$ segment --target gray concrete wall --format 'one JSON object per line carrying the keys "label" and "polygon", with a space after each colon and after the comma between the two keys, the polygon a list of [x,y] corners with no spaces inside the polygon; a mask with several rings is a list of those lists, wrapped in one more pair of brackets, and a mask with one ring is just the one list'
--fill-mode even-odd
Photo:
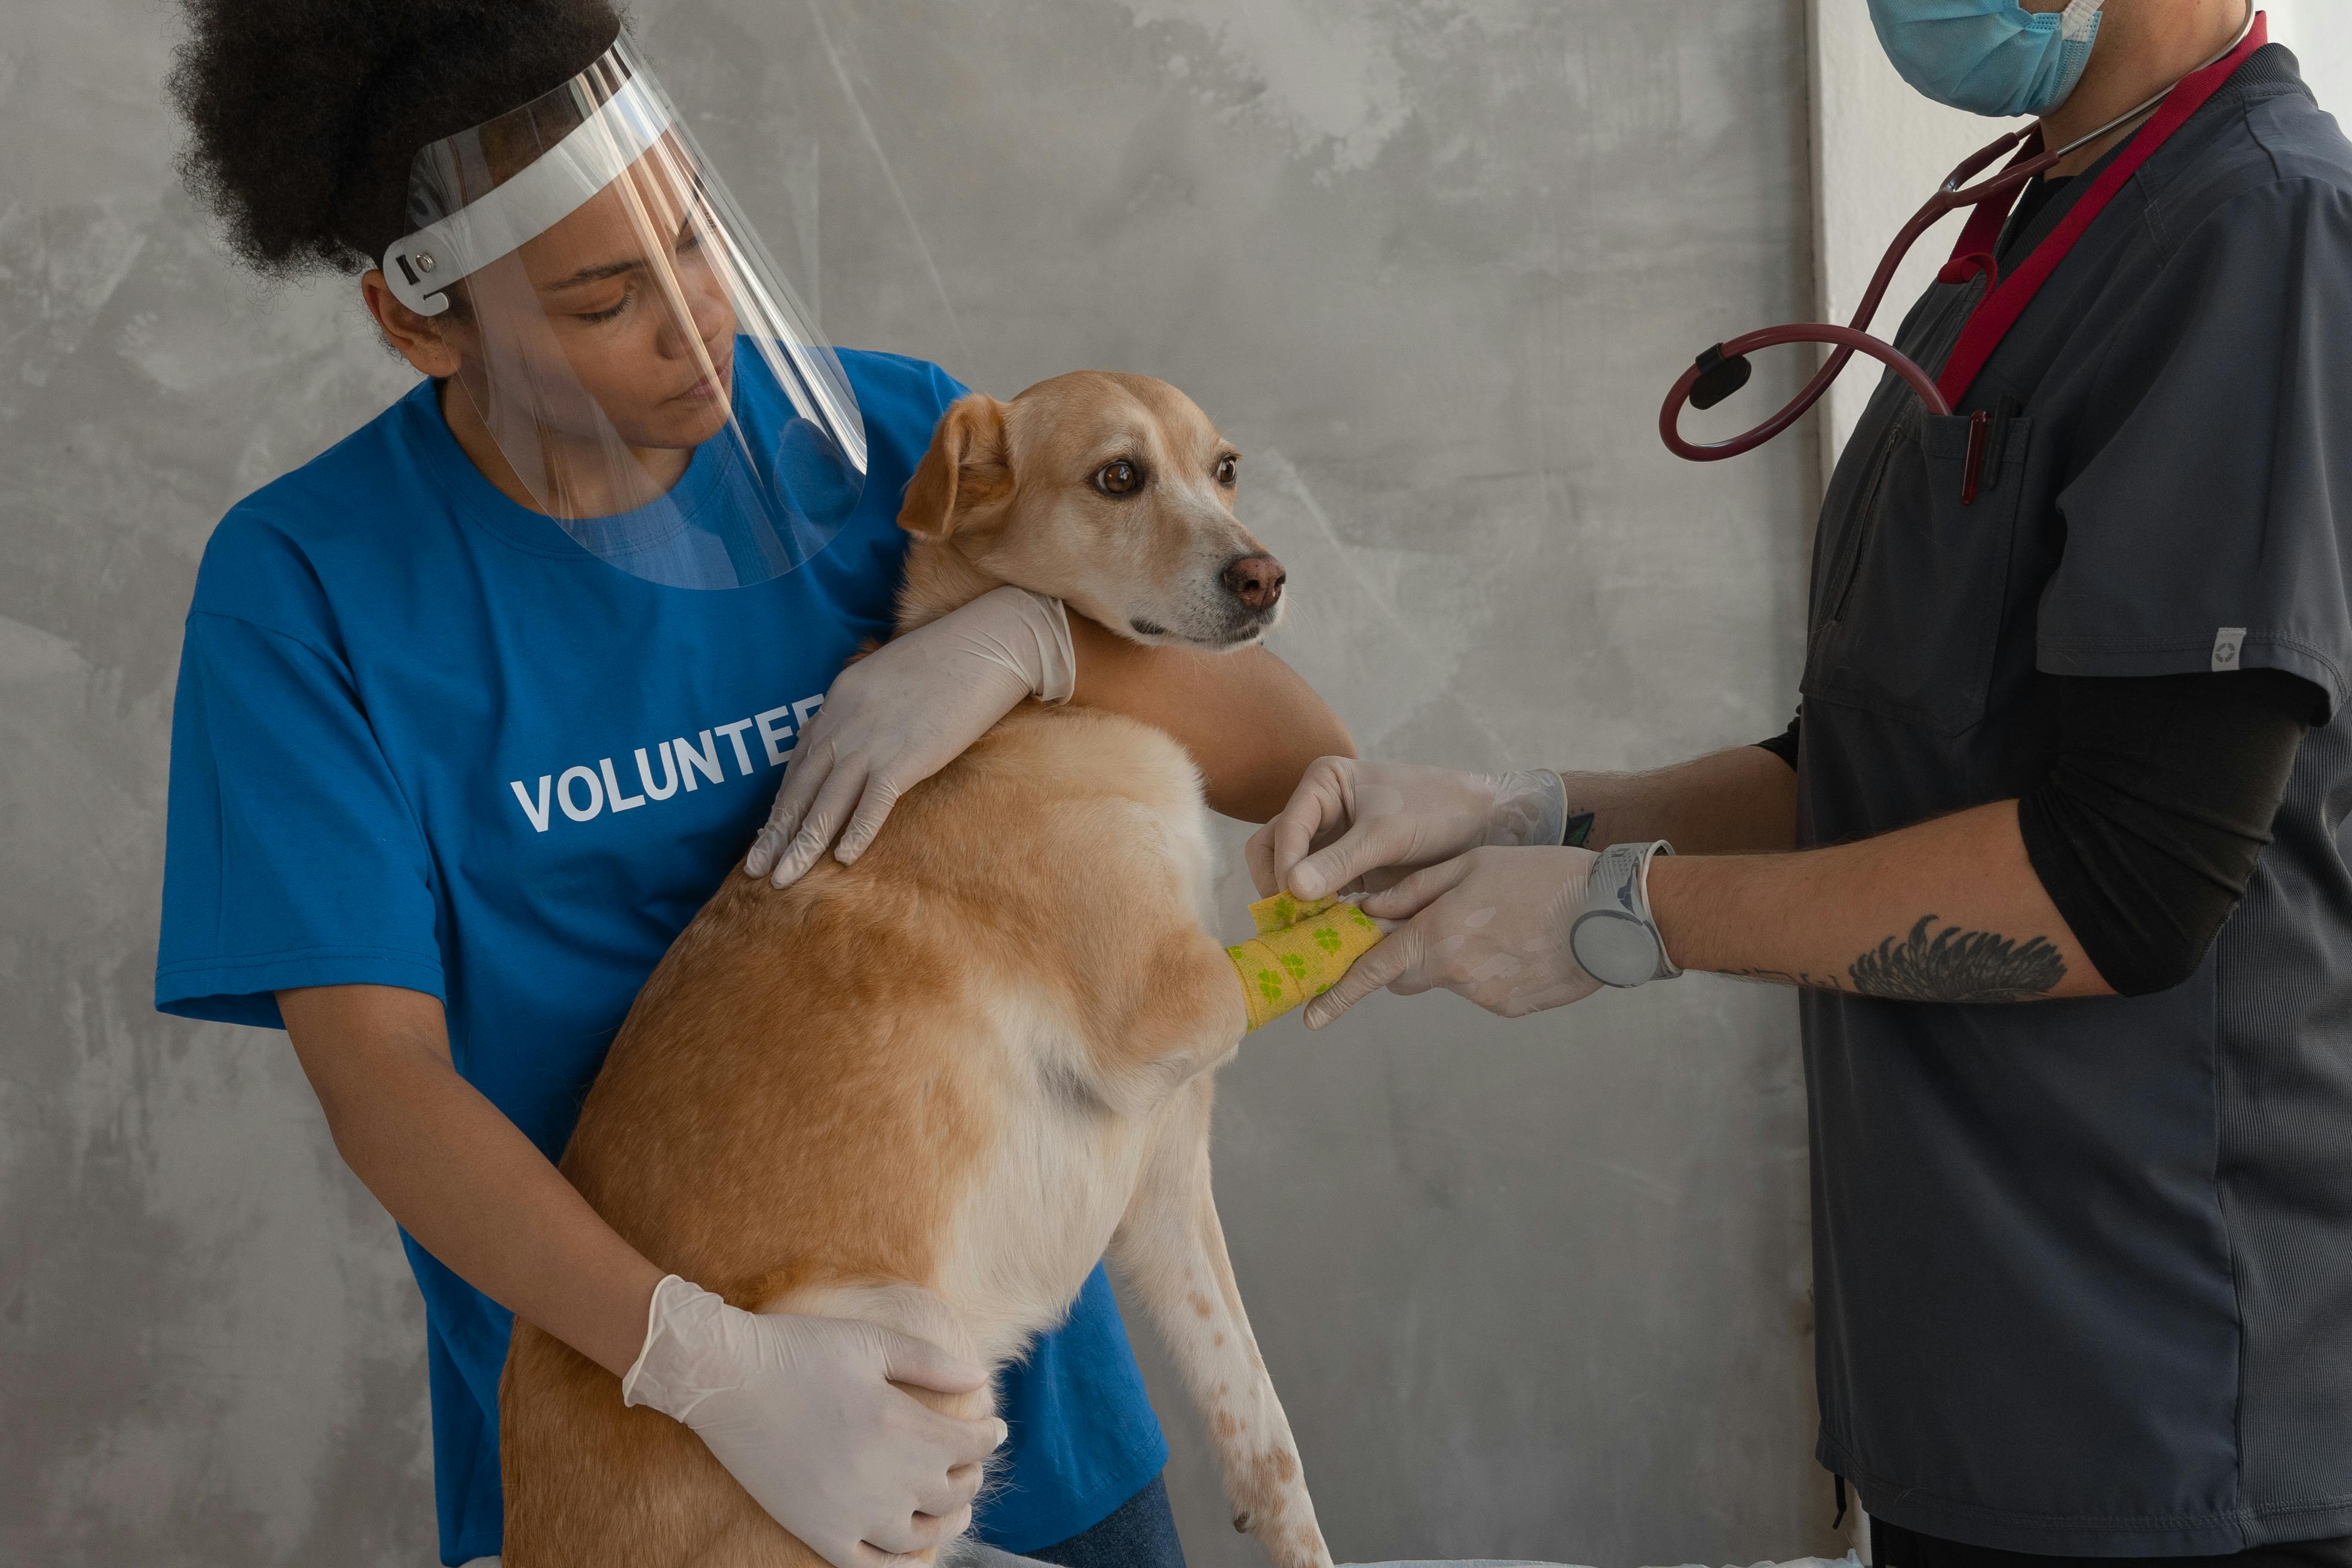
{"label": "gray concrete wall", "polygon": [[[1806,443],[1706,471],[1674,463],[1650,429],[1662,387],[1698,345],[1811,301],[1801,0],[644,0],[640,36],[838,341],[927,355],[1000,394],[1079,365],[1163,374],[1191,391],[1244,447],[1246,514],[1292,567],[1298,607],[1280,643],[1379,755],[1476,764],[1649,765],[1777,730],[1793,698],[1808,495]],[[15,1563],[423,1564],[433,1560],[421,1315],[385,1217],[339,1163],[281,1037],[161,1019],[148,1008],[178,624],[205,537],[228,502],[371,416],[407,379],[372,342],[348,280],[261,293],[230,267],[169,172],[177,132],[159,100],[169,29],[152,0],[16,4],[0,46],[0,1559]],[[1527,1553],[1605,1564],[1780,1558],[1827,1546],[1828,1479],[1811,1466],[1803,1122],[1790,998],[1700,977],[1506,1026],[1448,996],[1380,1000],[1320,1038],[1287,1023],[1255,1038],[1223,1086],[1219,1185],[1240,1276],[1341,1555]],[[1192,1561],[1242,1563],[1186,1409],[1155,1369]]]}

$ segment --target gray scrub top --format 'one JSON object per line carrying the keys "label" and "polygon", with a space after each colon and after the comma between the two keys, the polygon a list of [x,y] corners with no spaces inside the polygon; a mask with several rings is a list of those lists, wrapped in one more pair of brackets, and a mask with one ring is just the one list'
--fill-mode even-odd
{"label": "gray scrub top", "polygon": [[[1871,1511],[1904,1527],[1995,1548],[2051,1554],[2194,1554],[2352,1533],[2352,889],[2343,823],[2352,805],[2352,729],[2342,714],[2352,658],[2352,150],[2278,46],[2260,50],[2126,185],[2036,296],[1953,416],[1931,419],[1900,383],[1885,382],[1832,476],[1815,544],[1799,762],[1801,841],[1811,845],[1876,834],[2040,785],[2059,752],[2053,677],[2157,675],[2256,667],[2293,671],[2325,692],[2330,720],[2309,734],[2249,893],[2188,983],[2148,997],[1950,1005],[1807,992],[1801,1006],[1811,1110],[1822,1463],[1854,1482]],[[1933,287],[1903,325],[1900,344],[1931,370],[1943,364],[1982,280]],[[1969,411],[2015,406],[1976,503],[1959,503]],[[2032,220],[2046,231],[2085,175]]]}

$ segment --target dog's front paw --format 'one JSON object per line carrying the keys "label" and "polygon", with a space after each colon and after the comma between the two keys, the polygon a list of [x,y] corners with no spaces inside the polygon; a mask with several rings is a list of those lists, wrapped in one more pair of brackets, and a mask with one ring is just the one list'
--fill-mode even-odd
{"label": "dog's front paw", "polygon": [[1332,1560],[1304,1489],[1297,1457],[1287,1447],[1270,1448],[1252,1456],[1235,1478],[1234,1522],[1234,1530],[1253,1536],[1276,1568],[1331,1568]]}

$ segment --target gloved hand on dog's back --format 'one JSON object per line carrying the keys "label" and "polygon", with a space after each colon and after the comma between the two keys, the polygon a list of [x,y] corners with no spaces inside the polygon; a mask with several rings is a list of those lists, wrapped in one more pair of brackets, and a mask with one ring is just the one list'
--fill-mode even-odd
{"label": "gloved hand on dog's back", "polygon": [[931,1410],[893,1383],[953,1394],[973,1392],[986,1384],[987,1372],[929,1342],[858,1320],[747,1312],[672,1274],[655,1290],[645,1346],[622,1383],[624,1404],[649,1405],[688,1426],[762,1510],[835,1568],[887,1568],[967,1530],[985,1458],[1005,1440],[1006,1424],[995,1417],[962,1420]]}
{"label": "gloved hand on dog's back", "polygon": [[884,645],[843,670],[797,741],[772,815],[746,858],[745,871],[783,888],[805,873],[829,847],[844,864],[853,863],[872,840],[900,795],[957,758],[1024,698],[1067,701],[1075,687],[1076,658],[1066,611],[1059,601],[1004,585]]}

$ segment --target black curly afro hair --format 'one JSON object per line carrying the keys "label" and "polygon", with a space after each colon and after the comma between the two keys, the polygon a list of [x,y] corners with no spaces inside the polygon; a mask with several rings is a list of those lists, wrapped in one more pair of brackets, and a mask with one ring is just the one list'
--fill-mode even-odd
{"label": "black curly afro hair", "polygon": [[407,231],[406,190],[414,155],[429,142],[483,122],[551,90],[590,65],[617,37],[622,16],[611,0],[183,0],[191,35],[178,50],[170,93],[193,132],[180,166],[190,185],[217,214],[237,252],[265,274],[284,277],[320,268],[363,271]]}

